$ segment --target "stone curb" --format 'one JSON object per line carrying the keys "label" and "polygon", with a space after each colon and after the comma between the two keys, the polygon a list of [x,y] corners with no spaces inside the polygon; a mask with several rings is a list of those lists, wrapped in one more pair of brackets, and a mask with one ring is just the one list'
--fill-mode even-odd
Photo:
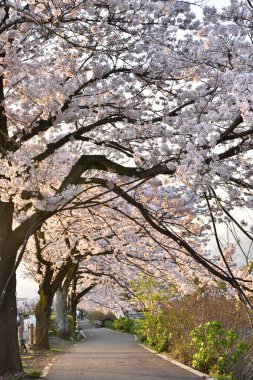
{"label": "stone curb", "polygon": [[44,368],[44,369],[42,373],[41,378],[46,378],[47,375],[50,369],[54,363],[56,359],[52,359],[54,360],[50,363],[51,364]]}
{"label": "stone curb", "polygon": [[81,330],[79,330],[80,334],[82,335],[84,339],[88,339],[87,338],[83,331]]}

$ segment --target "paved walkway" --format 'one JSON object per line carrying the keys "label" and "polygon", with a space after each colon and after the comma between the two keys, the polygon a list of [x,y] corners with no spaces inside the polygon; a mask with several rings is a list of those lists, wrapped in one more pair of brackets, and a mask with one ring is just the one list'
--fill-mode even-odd
{"label": "paved walkway", "polygon": [[80,323],[87,338],[85,341],[81,342],[72,348],[70,352],[58,357],[56,361],[46,377],[49,380],[158,380],[162,379],[171,380],[200,380],[201,378],[153,354],[135,343],[133,336],[116,332],[101,328],[92,329],[86,320]]}

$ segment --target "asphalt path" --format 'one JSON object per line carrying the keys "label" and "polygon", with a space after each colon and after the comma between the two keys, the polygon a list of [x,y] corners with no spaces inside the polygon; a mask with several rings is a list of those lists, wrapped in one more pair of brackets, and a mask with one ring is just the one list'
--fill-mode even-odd
{"label": "asphalt path", "polygon": [[158,380],[162,379],[171,380],[200,380],[200,377],[169,362],[148,351],[136,343],[133,336],[101,328],[92,328],[87,321],[78,321],[88,339],[77,344],[68,352],[58,357],[46,377],[47,380]]}

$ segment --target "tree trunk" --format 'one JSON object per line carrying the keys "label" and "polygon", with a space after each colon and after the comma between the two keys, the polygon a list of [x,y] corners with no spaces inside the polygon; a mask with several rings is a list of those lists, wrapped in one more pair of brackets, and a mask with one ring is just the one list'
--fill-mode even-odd
{"label": "tree trunk", "polygon": [[67,310],[67,301],[68,287],[66,286],[62,286],[60,287],[59,287],[56,293],[55,309],[56,311],[56,322],[57,336],[58,336],[64,339],[69,339],[70,336],[69,331],[68,315]]}
{"label": "tree trunk", "polygon": [[76,317],[77,305],[78,303],[76,299],[76,293],[72,291],[71,292],[69,296],[68,305],[68,311],[69,313],[73,318],[74,323],[76,323]]}
{"label": "tree trunk", "polygon": [[[19,348],[17,329],[17,318],[16,295],[16,277],[14,276],[6,294],[6,298],[0,308],[0,371],[0,376],[8,372],[9,373],[14,374],[12,373],[22,372],[22,365],[20,357]],[[2,279],[0,274],[0,287],[2,291],[4,281],[3,283]]]}
{"label": "tree trunk", "polygon": [[36,321],[35,340],[35,344],[34,348],[37,350],[47,350],[50,348],[49,337],[49,329],[53,297],[52,295],[45,292],[43,288],[39,289],[40,300],[36,306],[35,313]]}
{"label": "tree trunk", "polygon": [[68,312],[72,317],[75,324],[76,324],[76,312],[77,306],[76,295],[77,277],[77,275],[75,275],[72,281],[72,284],[71,289],[68,296],[68,302],[67,304]]}
{"label": "tree trunk", "polygon": [[[20,357],[17,330],[17,318],[16,295],[16,278],[14,274],[6,292],[6,296],[0,306],[0,377],[7,373],[13,374],[22,372],[22,365]],[[0,297],[2,296],[5,285],[8,278],[11,273],[14,266],[18,247],[13,238],[12,233],[12,226],[13,204],[9,203],[0,202]]]}
{"label": "tree trunk", "polygon": [[70,301],[69,309],[69,313],[70,313],[73,319],[74,323],[76,323],[76,318],[77,306],[77,302],[75,301],[76,300],[71,298]]}

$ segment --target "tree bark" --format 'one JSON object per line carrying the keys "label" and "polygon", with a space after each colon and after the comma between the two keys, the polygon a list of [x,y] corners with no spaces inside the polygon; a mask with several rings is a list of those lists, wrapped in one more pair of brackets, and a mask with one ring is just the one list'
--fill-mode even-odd
{"label": "tree bark", "polygon": [[58,336],[64,339],[69,339],[70,335],[69,330],[68,316],[67,309],[67,302],[68,286],[64,285],[66,286],[63,286],[59,287],[56,293],[55,307],[56,315],[56,322],[57,336]]}
{"label": "tree bark", "polygon": [[36,319],[35,347],[35,349],[40,350],[46,350],[50,348],[49,337],[49,329],[51,313],[53,301],[54,296],[59,287],[60,287],[72,264],[71,257],[59,268],[57,273],[53,279],[54,271],[52,267],[51,262],[43,259],[41,255],[41,250],[38,244],[37,249],[38,260],[45,265],[45,272],[39,290],[40,299],[36,307],[35,313]]}
{"label": "tree bark", "polygon": [[70,308],[70,313],[72,316],[75,324],[76,322],[76,317],[77,307],[78,303],[75,297],[72,299],[71,297]]}
{"label": "tree bark", "polygon": [[75,324],[76,322],[76,315],[78,300],[77,302],[76,292],[77,280],[77,276],[76,276],[73,278],[71,290],[68,297],[68,302],[67,309],[68,307],[68,312],[72,317]]}
{"label": "tree bark", "polygon": [[[17,330],[17,318],[16,295],[16,277],[14,275],[6,291],[6,295],[0,305],[0,377],[7,373],[13,374],[22,372],[22,365],[20,357]],[[0,298],[3,294],[6,282],[14,266],[17,253],[18,247],[12,234],[13,203],[0,202]]]}
{"label": "tree bark", "polygon": [[47,350],[50,348],[49,337],[49,329],[51,313],[53,300],[53,296],[51,293],[47,293],[42,287],[39,291],[40,299],[35,310],[36,323],[35,340],[35,344],[34,348],[37,350]]}

